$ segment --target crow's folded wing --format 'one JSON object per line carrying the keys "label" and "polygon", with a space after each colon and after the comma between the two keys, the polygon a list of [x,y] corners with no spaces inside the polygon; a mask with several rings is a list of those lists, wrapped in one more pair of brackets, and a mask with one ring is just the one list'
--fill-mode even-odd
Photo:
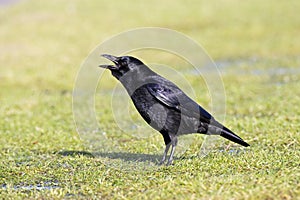
{"label": "crow's folded wing", "polygon": [[167,85],[167,86],[155,83],[150,83],[146,85],[146,86],[151,95],[152,95],[161,103],[182,113],[182,114],[187,116],[196,118],[209,123],[212,118],[212,116],[205,110],[199,105],[190,98],[182,91],[176,86],[174,85]]}

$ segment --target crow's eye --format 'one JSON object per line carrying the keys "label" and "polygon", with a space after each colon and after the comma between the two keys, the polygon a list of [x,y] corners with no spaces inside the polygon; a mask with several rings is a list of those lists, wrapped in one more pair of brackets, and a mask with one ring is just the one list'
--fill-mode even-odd
{"label": "crow's eye", "polygon": [[121,66],[127,66],[127,62],[125,61],[121,61]]}
{"label": "crow's eye", "polygon": [[128,64],[128,60],[126,58],[122,58],[120,62],[120,65],[123,66],[127,66]]}

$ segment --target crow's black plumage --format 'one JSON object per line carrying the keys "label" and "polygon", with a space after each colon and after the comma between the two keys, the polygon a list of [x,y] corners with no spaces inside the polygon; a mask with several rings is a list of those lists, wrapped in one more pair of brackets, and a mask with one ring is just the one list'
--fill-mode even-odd
{"label": "crow's black plumage", "polygon": [[172,145],[170,156],[166,165],[172,164],[174,152],[177,144],[177,137],[184,134],[199,133],[211,135],[219,135],[223,137],[246,147],[250,145],[245,142],[237,135],[214,119],[208,112],[190,98],[172,82],[159,75],[146,66],[145,64],[136,58],[129,56],[118,57],[106,54],[101,55],[114,63],[114,65],[100,65],[100,67],[108,69],[112,72],[112,75],[120,81],[127,91],[133,102],[137,110],[147,123],[162,134],[166,146],[161,163],[163,165],[170,147]]}

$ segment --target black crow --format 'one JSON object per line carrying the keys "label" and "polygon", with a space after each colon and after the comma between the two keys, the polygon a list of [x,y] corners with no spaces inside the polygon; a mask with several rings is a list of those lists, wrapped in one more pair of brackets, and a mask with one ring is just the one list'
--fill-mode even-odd
{"label": "black crow", "polygon": [[137,110],[147,123],[162,134],[166,146],[164,152],[163,157],[160,164],[163,164],[167,156],[168,151],[171,145],[172,147],[171,152],[167,164],[168,165],[172,164],[174,152],[177,144],[177,137],[184,134],[198,133],[212,135],[219,135],[234,142],[246,147],[250,145],[245,142],[237,135],[217,121],[204,109],[189,97],[180,89],[175,84],[154,72],[141,61],[139,59],[129,56],[124,56],[118,57],[106,54],[101,55],[114,63],[113,65],[99,65],[103,68],[109,69],[114,77],[120,81],[127,91],[133,102]]}

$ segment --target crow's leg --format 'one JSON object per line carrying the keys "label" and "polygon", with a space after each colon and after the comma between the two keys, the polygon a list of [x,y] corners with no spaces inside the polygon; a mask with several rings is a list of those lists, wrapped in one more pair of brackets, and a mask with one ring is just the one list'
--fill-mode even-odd
{"label": "crow's leg", "polygon": [[173,160],[173,158],[176,146],[177,146],[177,141],[178,143],[177,137],[174,137],[172,140],[171,145],[172,143],[172,147],[170,156],[167,163],[167,166],[172,164]]}
{"label": "crow's leg", "polygon": [[165,162],[167,154],[172,143],[170,142],[166,145],[162,160],[160,160],[162,161],[158,164],[161,165]]}

